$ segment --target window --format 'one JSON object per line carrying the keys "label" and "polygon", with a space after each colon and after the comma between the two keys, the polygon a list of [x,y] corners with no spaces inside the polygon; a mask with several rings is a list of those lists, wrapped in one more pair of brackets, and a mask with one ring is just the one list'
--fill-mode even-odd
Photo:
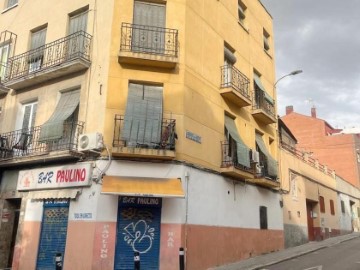
{"label": "window", "polygon": [[357,162],[359,162],[360,164],[360,153],[357,153]]}
{"label": "window", "polygon": [[5,9],[10,8],[14,6],[18,3],[18,0],[5,0],[6,3],[5,8]]}
{"label": "window", "polygon": [[88,10],[84,11],[80,12],[78,12],[73,15],[74,14],[69,15],[69,34],[71,34],[75,33],[79,31],[83,31],[86,32],[87,30],[87,26]]}
{"label": "window", "polygon": [[344,213],[345,213],[345,205],[343,200],[341,200],[341,212]]}
{"label": "window", "polygon": [[46,34],[47,28],[42,28],[42,29],[31,32],[31,38],[30,49],[31,51],[29,55],[29,72],[33,72],[38,70],[40,69],[43,62],[44,51],[44,47],[46,38]]}
{"label": "window", "polygon": [[320,210],[321,213],[325,213],[325,206],[324,197],[320,196],[319,195]]}
{"label": "window", "polygon": [[238,0],[238,15],[239,21],[241,24],[245,24],[244,23],[246,17],[246,14],[245,13],[247,8],[241,0]]}
{"label": "window", "polygon": [[225,147],[224,152],[225,156],[223,157],[228,161],[229,161],[236,166],[241,165],[242,168],[250,168],[250,155],[249,157],[250,150],[241,138],[238,132],[234,119],[226,115],[225,116],[225,133],[226,139],[228,143],[227,147]]}
{"label": "window", "polygon": [[162,4],[146,2],[134,1],[133,27],[132,32],[132,51],[139,51],[151,53],[163,53],[165,49],[165,33],[164,29],[166,25],[166,6]]}
{"label": "window", "polygon": [[69,15],[69,28],[68,32],[71,37],[69,41],[69,45],[67,47],[67,58],[72,58],[81,56],[85,52],[87,44],[86,41],[85,37],[85,33],[83,33],[87,31],[88,9],[84,11],[84,7],[80,12],[74,12],[73,14]]}
{"label": "window", "polygon": [[233,50],[227,46],[224,46],[224,70],[223,74],[224,78],[223,83],[224,81],[224,87],[228,87],[231,86],[232,79],[233,67],[237,60],[234,54],[234,50]]}
{"label": "window", "polygon": [[332,200],[330,200],[330,209],[331,215],[335,215],[334,201]]}
{"label": "window", "polygon": [[357,207],[357,210],[358,218],[360,218],[360,207]]}
{"label": "window", "polygon": [[5,76],[6,67],[9,55],[10,49],[10,44],[6,44],[1,46],[0,47],[0,82],[4,80]]}
{"label": "window", "polygon": [[125,115],[124,124],[121,136],[128,146],[138,147],[142,146],[147,147],[155,146],[159,144],[161,140],[162,117],[163,103],[162,105],[163,91],[163,87],[161,86],[139,84],[137,83],[129,83],[129,89]]}
{"label": "window", "polygon": [[270,36],[266,30],[264,28],[263,30],[263,44],[265,51],[269,51],[270,47],[270,41],[269,43]]}
{"label": "window", "polygon": [[278,173],[278,166],[277,161],[273,158],[268,150],[266,145],[261,134],[257,133],[256,132],[255,140],[256,138],[255,144],[256,142],[256,149],[259,153],[260,161],[261,174],[260,176],[271,178],[272,180],[276,180]]}
{"label": "window", "polygon": [[39,138],[39,141],[43,142],[48,141],[55,141],[66,138],[70,139],[71,136],[69,134],[74,126],[72,126],[77,120],[78,108],[80,100],[80,88],[75,90],[69,91],[61,93],[60,98],[53,113],[47,121],[42,125]]}
{"label": "window", "polygon": [[260,229],[268,229],[267,211],[267,207],[263,206],[260,206],[259,210],[260,212]]}

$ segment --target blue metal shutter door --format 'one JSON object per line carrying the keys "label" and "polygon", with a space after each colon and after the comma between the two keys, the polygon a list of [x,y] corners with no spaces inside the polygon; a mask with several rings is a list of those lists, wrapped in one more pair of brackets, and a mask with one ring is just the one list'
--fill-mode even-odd
{"label": "blue metal shutter door", "polygon": [[60,253],[64,256],[66,242],[68,218],[69,207],[44,207],[44,211],[40,239],[37,262],[37,270],[55,270],[55,259],[56,253]]}
{"label": "blue metal shutter door", "polygon": [[160,238],[161,208],[126,207],[121,207],[119,203],[118,213],[117,236],[116,243],[115,266],[115,270],[134,270],[134,264],[133,258],[135,250],[140,253],[141,269],[152,270],[159,270],[159,264]]}

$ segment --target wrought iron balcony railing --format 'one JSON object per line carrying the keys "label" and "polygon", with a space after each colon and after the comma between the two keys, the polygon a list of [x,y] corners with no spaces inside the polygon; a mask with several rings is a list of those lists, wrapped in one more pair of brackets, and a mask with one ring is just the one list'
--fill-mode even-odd
{"label": "wrought iron balcony railing", "polygon": [[22,78],[30,74],[44,70],[77,59],[82,59],[90,62],[90,49],[92,36],[84,31],[79,31],[35,49],[31,50],[19,55],[9,58],[5,74],[4,83],[8,82],[12,80]]}
{"label": "wrought iron balcony railing", "polygon": [[120,51],[125,52],[129,52],[151,54],[166,56],[171,57],[178,57],[178,30],[174,29],[155,27],[154,26],[138,25],[127,23],[122,23],[121,30],[121,40]]}
{"label": "wrought iron balcony railing", "polygon": [[0,135],[0,160],[10,159],[45,154],[54,151],[77,150],[78,138],[83,131],[84,123],[82,122],[64,122],[63,134],[61,138],[57,140],[45,141],[40,139],[41,126],[33,127],[29,129],[23,129],[1,134]]}
{"label": "wrought iron balcony railing", "polygon": [[226,88],[230,87],[232,88],[248,99],[250,99],[249,83],[250,83],[249,79],[235,67],[231,65],[225,65],[221,67],[221,88]]}
{"label": "wrought iron balcony railing", "polygon": [[[233,166],[237,169],[248,172],[252,174],[254,174],[254,172],[253,168],[247,167],[239,163],[237,158],[237,154],[236,143],[232,144],[227,141],[223,141],[221,142],[222,154],[222,159],[221,168],[225,168]],[[250,158],[250,151],[248,154]]]}
{"label": "wrought iron balcony railing", "polygon": [[275,107],[273,103],[266,99],[264,94],[263,91],[258,91],[256,90],[254,94],[254,97],[253,110],[259,109],[263,111],[267,114],[274,118],[275,118]]}
{"label": "wrought iron balcony railing", "polygon": [[172,119],[159,119],[161,120],[132,118],[128,119],[122,115],[115,115],[114,121],[115,121],[114,129],[113,146],[116,147],[133,147],[137,148],[160,149],[175,150],[175,140],[177,136],[175,130],[176,120]]}

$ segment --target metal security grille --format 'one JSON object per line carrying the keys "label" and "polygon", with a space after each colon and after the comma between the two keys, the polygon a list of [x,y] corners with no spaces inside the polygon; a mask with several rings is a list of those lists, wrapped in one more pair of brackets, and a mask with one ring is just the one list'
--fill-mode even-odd
{"label": "metal security grille", "polygon": [[152,270],[159,270],[160,231],[161,208],[126,207],[122,207],[119,202],[118,214],[117,235],[115,261],[115,270],[134,270],[134,264],[133,258],[135,250],[140,253],[141,269]]}
{"label": "metal security grille", "polygon": [[46,207],[45,205],[44,210],[42,228],[40,238],[40,242],[37,261],[37,270],[55,270],[55,257],[58,252],[64,255],[66,241],[68,220],[68,214],[69,210],[68,206],[64,207]]}

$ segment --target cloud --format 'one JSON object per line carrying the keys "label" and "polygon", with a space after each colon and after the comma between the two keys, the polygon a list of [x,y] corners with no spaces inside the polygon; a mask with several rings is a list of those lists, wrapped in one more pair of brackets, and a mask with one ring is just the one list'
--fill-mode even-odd
{"label": "cloud", "polygon": [[296,69],[303,69],[304,73],[291,77],[286,78],[277,85],[279,114],[284,115],[286,105],[294,105],[295,111],[309,115],[311,104],[304,102],[311,97],[317,109],[317,115],[335,126],[355,126],[360,127],[360,116],[358,112],[360,105],[360,80],[359,76],[360,70],[360,35],[357,35],[360,21],[358,13],[360,9],[360,1],[354,0],[339,1],[335,0],[301,0],[288,0],[284,1],[272,0],[262,0],[263,3],[272,15],[274,23],[274,30],[277,78]]}

